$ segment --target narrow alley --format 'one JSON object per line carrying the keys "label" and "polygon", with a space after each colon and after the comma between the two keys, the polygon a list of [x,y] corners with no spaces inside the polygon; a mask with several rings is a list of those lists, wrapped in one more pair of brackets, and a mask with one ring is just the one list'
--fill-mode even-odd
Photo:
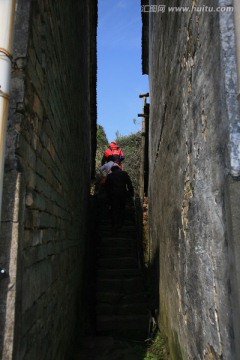
{"label": "narrow alley", "polygon": [[97,206],[96,223],[91,225],[97,230],[92,233],[95,239],[91,242],[95,249],[95,261],[93,261],[92,266],[96,265],[94,273],[91,278],[93,283],[92,287],[94,300],[89,308],[92,313],[92,335],[81,341],[80,342],[80,350],[76,351],[74,359],[103,360],[137,360],[144,359],[147,347],[147,341],[150,334],[151,324],[151,317],[149,299],[146,283],[142,266],[141,251],[140,247],[142,247],[138,222],[136,217],[135,204],[129,199],[125,213],[125,221],[123,227],[119,230],[117,234],[112,235],[113,229],[111,223],[111,211],[107,203],[96,196],[94,201]]}
{"label": "narrow alley", "polygon": [[[95,179],[99,140],[106,146],[110,140],[98,135],[97,82],[99,53],[97,48],[100,0],[0,0],[0,207],[1,217],[0,240],[0,360],[74,360],[163,360],[167,356],[172,360],[239,360],[240,346],[240,116],[240,0],[211,0],[211,6],[205,6],[202,0],[187,0],[183,7],[178,0],[106,0],[102,20],[106,26],[112,21],[115,31],[107,30],[101,53],[102,59],[107,60],[105,80],[112,81],[126,98],[125,105],[109,86],[115,101],[106,100],[106,110],[112,106],[113,115],[105,118],[116,130],[116,139],[121,138],[125,156],[124,163],[131,178],[140,176],[143,180],[139,191],[142,209],[147,197],[147,223],[144,244],[138,234],[140,228],[133,203],[128,203],[125,223],[119,233],[112,234],[109,210],[91,190],[91,184]],[[120,73],[133,58],[140,66],[140,71],[147,81],[147,88],[138,86],[132,75],[133,64],[125,84]],[[121,135],[123,118],[116,122],[115,114],[120,114],[120,107],[132,128],[139,123],[135,116],[142,117],[142,126],[137,135],[131,134],[129,142]],[[124,63],[115,49],[129,37],[137,22],[141,33],[130,41]],[[143,259],[149,274],[147,278],[141,266],[141,245],[148,255]],[[158,347],[161,342],[160,333],[170,352],[163,355]],[[126,94],[130,83],[137,92],[133,102]],[[124,21],[119,27],[114,19],[120,10]],[[139,110],[139,97],[150,100]],[[154,337],[153,329],[161,329],[151,345],[150,337]],[[119,80],[115,79],[109,65],[115,67]],[[134,115],[126,116],[127,108],[134,109]],[[112,56],[122,61],[117,67]],[[142,53],[136,57],[136,45]],[[154,345],[152,356],[147,350]]]}

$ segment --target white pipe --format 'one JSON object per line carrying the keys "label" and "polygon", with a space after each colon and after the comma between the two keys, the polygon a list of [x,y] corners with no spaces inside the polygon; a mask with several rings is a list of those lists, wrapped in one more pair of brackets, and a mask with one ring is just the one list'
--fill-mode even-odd
{"label": "white pipe", "polygon": [[234,13],[235,31],[236,46],[237,60],[237,66],[238,84],[238,100],[240,100],[240,1],[238,0],[233,0]]}
{"label": "white pipe", "polygon": [[1,218],[2,197],[3,185],[4,163],[4,159],[6,136],[6,126],[8,115],[9,93],[10,82],[11,66],[12,43],[13,39],[13,29],[15,10],[16,0],[0,0],[0,220]]}

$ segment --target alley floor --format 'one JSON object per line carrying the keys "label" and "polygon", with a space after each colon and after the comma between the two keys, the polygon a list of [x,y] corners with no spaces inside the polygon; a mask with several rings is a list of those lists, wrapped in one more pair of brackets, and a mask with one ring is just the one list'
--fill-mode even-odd
{"label": "alley floor", "polygon": [[116,234],[112,234],[111,218],[108,206],[104,203],[99,202],[98,206],[97,223],[97,241],[95,253],[95,328],[96,336],[92,336],[82,339],[81,345],[74,356],[73,360],[140,360],[145,358],[146,350],[146,340],[149,335],[149,329],[151,318],[148,303],[148,298],[142,270],[140,265],[139,252],[139,241],[136,221],[134,204],[129,202],[126,208],[125,221],[123,226]]}
{"label": "alley floor", "polygon": [[141,341],[131,341],[123,339],[117,339],[113,337],[109,336],[98,336],[94,337],[88,337],[83,340],[83,344],[81,350],[77,351],[73,359],[74,360],[141,360],[145,359],[146,351],[146,344]]}

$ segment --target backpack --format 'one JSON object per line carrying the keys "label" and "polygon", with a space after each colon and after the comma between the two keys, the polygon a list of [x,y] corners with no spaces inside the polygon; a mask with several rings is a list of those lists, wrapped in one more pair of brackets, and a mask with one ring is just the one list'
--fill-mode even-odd
{"label": "backpack", "polygon": [[112,151],[112,155],[115,162],[119,162],[121,159],[120,154],[120,150],[118,149],[113,149]]}
{"label": "backpack", "polygon": [[121,149],[115,142],[111,142],[109,145],[108,149],[104,152],[104,157],[106,161],[107,158],[108,160],[110,156],[112,157],[114,162],[115,162],[119,165],[121,165],[121,163],[124,158],[124,157],[123,153]]}

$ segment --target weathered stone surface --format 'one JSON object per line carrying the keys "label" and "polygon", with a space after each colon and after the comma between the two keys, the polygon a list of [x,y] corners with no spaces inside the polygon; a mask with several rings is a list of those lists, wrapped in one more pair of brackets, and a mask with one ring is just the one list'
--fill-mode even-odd
{"label": "weathered stone surface", "polygon": [[[149,129],[150,133],[149,214],[153,264],[160,262],[160,280],[159,284],[160,304],[160,322],[170,339],[172,357],[187,359],[234,359],[234,344],[232,314],[230,284],[234,283],[230,270],[229,255],[230,235],[225,204],[230,200],[227,191],[227,173],[234,175],[234,165],[237,172],[238,163],[234,163],[233,154],[239,161],[237,139],[240,131],[236,125],[239,121],[239,108],[236,102],[236,82],[233,25],[233,13],[168,12],[168,6],[180,6],[178,1],[156,1],[157,4],[166,4],[166,12],[150,13],[149,62],[150,92],[151,105]],[[211,5],[217,7],[219,1],[212,1]],[[192,2],[188,1],[183,5],[192,6]]]}
{"label": "weathered stone surface", "polygon": [[[94,134],[96,123],[96,66],[96,19],[96,1],[66,2],[45,1],[18,0],[17,5],[10,105],[6,151],[5,180],[3,202],[3,225],[1,229],[1,265],[6,267],[11,276],[3,284],[1,295],[0,346],[0,357],[5,360],[16,359],[46,360],[63,359],[66,351],[74,339],[77,300],[82,282],[86,227],[85,215],[88,205],[88,194],[94,154],[95,139]],[[78,309],[80,314],[85,309]],[[79,330],[84,327],[83,321]]]}

